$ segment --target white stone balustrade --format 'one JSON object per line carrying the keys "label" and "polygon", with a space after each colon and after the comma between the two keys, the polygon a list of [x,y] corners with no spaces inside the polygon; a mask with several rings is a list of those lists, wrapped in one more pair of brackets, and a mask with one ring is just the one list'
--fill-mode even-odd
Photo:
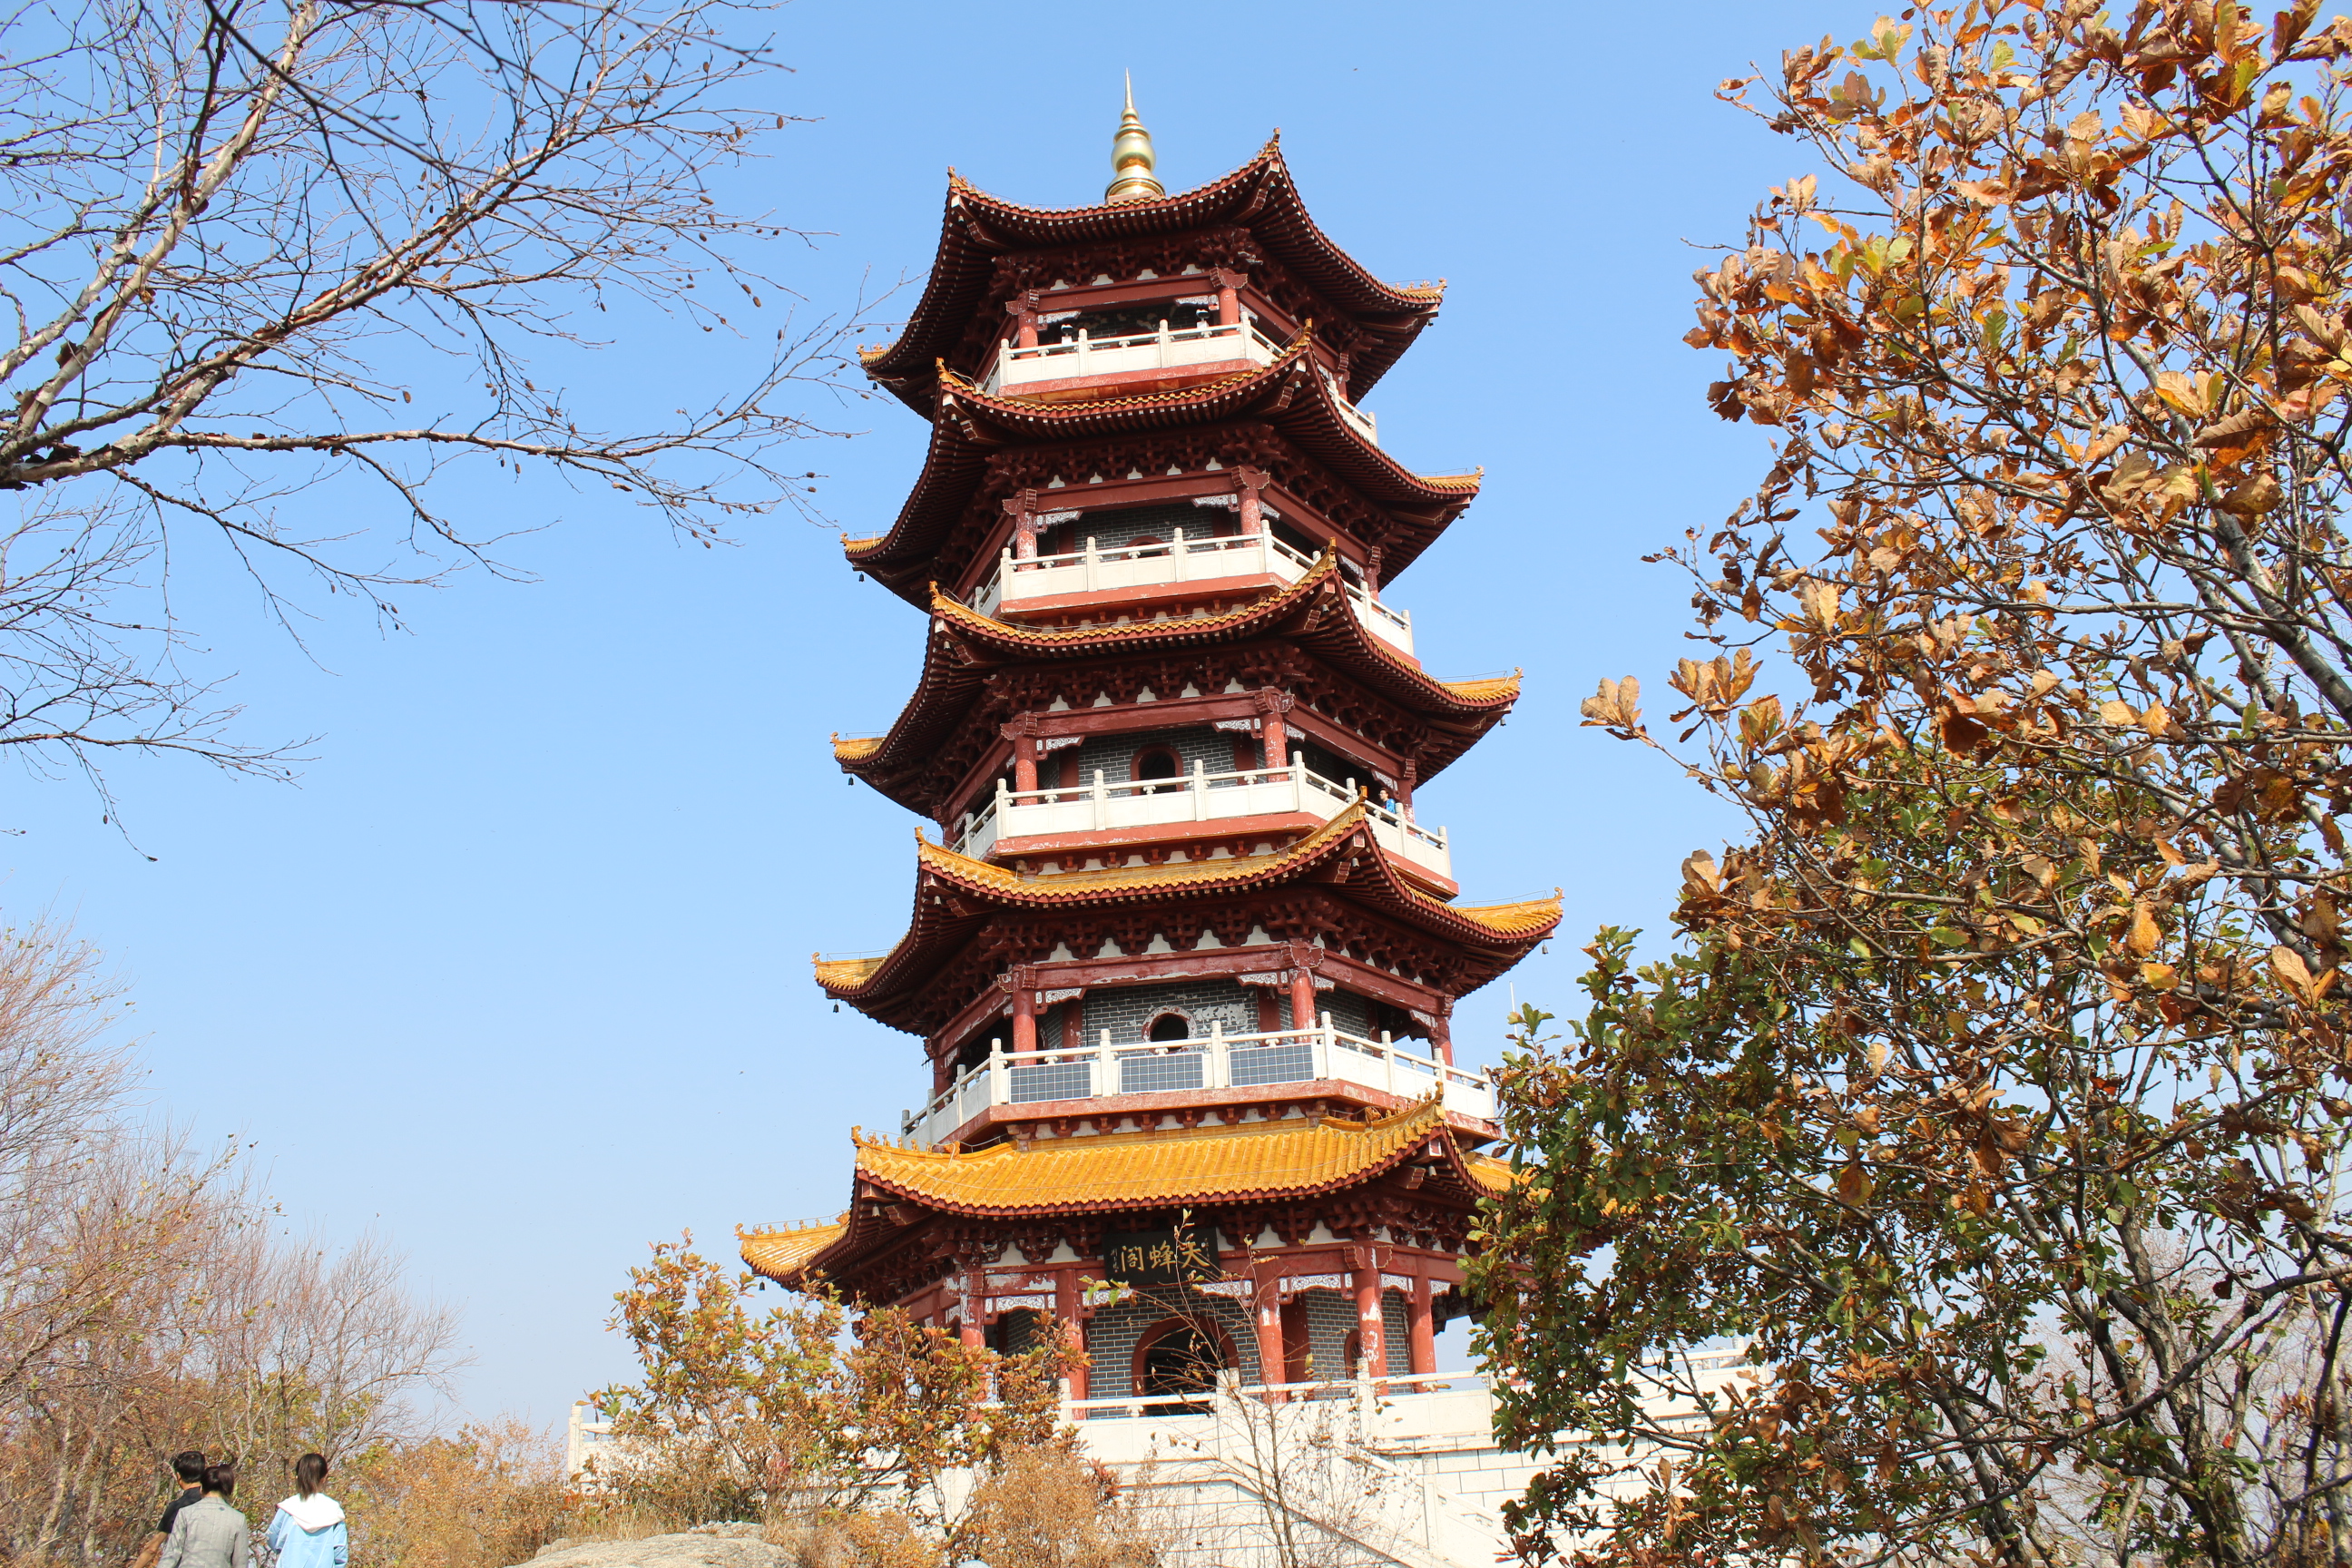
{"label": "white stone balustrade", "polygon": [[[1001,840],[1090,834],[1111,830],[1213,822],[1264,816],[1303,815],[1326,822],[1357,801],[1357,782],[1334,783],[1295,763],[1285,768],[1211,773],[1197,761],[1191,776],[1109,784],[1103,770],[1096,770],[1090,785],[1015,792],[1000,778],[993,799],[964,819],[950,848],[971,858],[985,858]],[[1368,804],[1367,815],[1375,840],[1384,848],[1452,882],[1448,830],[1425,828],[1387,806]]]}
{"label": "white stone balustrade", "polygon": [[1327,1013],[1316,1027],[1238,1036],[1226,1036],[1218,1026],[1208,1037],[1118,1046],[1105,1030],[1097,1047],[1009,1054],[994,1040],[987,1060],[967,1070],[919,1112],[904,1113],[901,1131],[930,1148],[992,1107],[1170,1091],[1241,1089],[1318,1080],[1337,1080],[1375,1089],[1405,1100],[1418,1100],[1442,1088],[1445,1110],[1489,1121],[1496,1116],[1495,1089],[1486,1072],[1458,1068],[1400,1046],[1385,1036],[1375,1041],[1335,1029]]}
{"label": "white stone balustrade", "polygon": [[1262,367],[1276,360],[1283,350],[1251,321],[1172,329],[1163,321],[1155,331],[1097,339],[1081,328],[1069,339],[1027,346],[1004,344],[982,384],[986,392],[1019,395],[1038,384],[1098,377],[1110,378],[1199,365],[1242,362]]}
{"label": "white stone balustrade", "polygon": [[[999,572],[970,595],[970,605],[986,616],[1021,610],[1025,604],[1053,597],[1230,578],[1267,578],[1285,584],[1297,581],[1316,562],[1264,531],[1228,536],[1190,535],[1179,528],[1169,542],[1102,549],[1090,542],[1081,551],[1020,560],[1009,548],[1001,552]],[[1351,583],[1346,592],[1360,621],[1384,641],[1410,657],[1415,652],[1411,614],[1386,605]]]}

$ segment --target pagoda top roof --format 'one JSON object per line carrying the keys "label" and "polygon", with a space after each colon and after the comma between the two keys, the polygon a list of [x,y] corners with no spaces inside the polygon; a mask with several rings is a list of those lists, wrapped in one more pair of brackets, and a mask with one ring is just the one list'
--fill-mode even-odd
{"label": "pagoda top roof", "polygon": [[1347,595],[1335,554],[1328,547],[1323,557],[1297,581],[1248,605],[1214,615],[1071,629],[1033,627],[997,620],[934,592],[934,633],[927,641],[921,682],[886,735],[835,739],[833,751],[839,764],[908,808],[929,814],[934,805],[916,791],[919,775],[982,690],[991,669],[1006,663],[1089,660],[1284,635],[1368,688],[1431,721],[1436,745],[1422,756],[1419,778],[1424,784],[1462,754],[1510,710],[1521,691],[1518,673],[1454,683],[1434,679],[1363,625]]}
{"label": "pagoda top roof", "polygon": [[[1422,476],[1383,450],[1345,413],[1331,377],[1307,355],[1306,328],[1272,363],[1184,390],[1072,403],[992,394],[942,366],[934,370],[940,392],[933,433],[921,474],[891,528],[881,535],[843,542],[846,559],[912,603],[922,604],[928,584],[946,575],[938,555],[983,480],[989,454],[997,448],[1262,420],[1403,526],[1385,547],[1384,578],[1392,581],[1475,499],[1484,473]],[[1049,492],[1051,500],[1066,504],[1087,492],[1073,484]]]}
{"label": "pagoda top roof", "polygon": [[1278,131],[1253,158],[1228,174],[1192,190],[1160,197],[1066,208],[1032,207],[984,193],[950,169],[940,244],[923,292],[900,335],[889,344],[860,353],[866,372],[920,412],[928,413],[931,368],[955,350],[973,317],[989,305],[1000,255],[1162,237],[1220,227],[1245,227],[1274,259],[1370,332],[1370,342],[1350,360],[1350,395],[1360,398],[1437,314],[1444,284],[1391,284],[1378,279],[1333,242],[1309,216],[1281,153]]}
{"label": "pagoda top roof", "polygon": [[1066,872],[1023,872],[957,854],[918,835],[919,878],[912,923],[896,946],[878,957],[813,961],[816,980],[830,997],[849,1002],[876,1020],[913,1032],[923,988],[940,964],[950,960],[993,910],[1168,902],[1281,886],[1309,879],[1477,956],[1478,984],[1505,971],[1556,928],[1563,910],[1559,896],[1488,906],[1454,906],[1422,891],[1402,879],[1372,836],[1365,802],[1360,798],[1310,833],[1268,854]]}
{"label": "pagoda top roof", "polygon": [[[855,1132],[856,1182],[930,1211],[966,1217],[1007,1218],[1143,1210],[1317,1196],[1363,1184],[1425,1151],[1441,1154],[1444,1173],[1473,1196],[1507,1191],[1514,1178],[1507,1163],[1464,1150],[1446,1120],[1438,1096],[1366,1120],[1304,1118],[1181,1130],[1088,1135],[1023,1145],[1008,1140],[978,1151],[919,1149]],[[898,1228],[855,1208],[835,1221],[791,1228],[738,1232],[744,1260],[754,1272],[789,1286],[813,1285],[866,1252],[870,1233]]]}

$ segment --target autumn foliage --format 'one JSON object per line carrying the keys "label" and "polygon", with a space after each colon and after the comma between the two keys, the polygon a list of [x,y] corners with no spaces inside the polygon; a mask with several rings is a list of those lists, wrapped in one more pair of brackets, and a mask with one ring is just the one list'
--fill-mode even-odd
{"label": "autumn foliage", "polygon": [[655,1245],[649,1263],[633,1269],[612,1321],[635,1345],[643,1377],[593,1396],[613,1416],[615,1448],[593,1479],[620,1500],[688,1524],[706,1519],[766,1520],[799,1531],[818,1524],[870,1555],[891,1556],[883,1543],[902,1538],[941,1545],[964,1531],[971,1477],[997,1473],[1020,1456],[1068,1449],[1058,1425],[1066,1352],[1056,1345],[1003,1356],[887,1308],[854,1316],[830,1296],[799,1296],[760,1310],[751,1298],[761,1283],[696,1255],[689,1238]]}
{"label": "autumn foliage", "polygon": [[[1603,682],[1587,721],[1664,753],[1750,819],[1746,842],[1684,862],[1675,950],[1644,968],[1622,931],[1595,942],[1590,1011],[1563,1041],[1527,1011],[1507,1086],[1508,1128],[1538,1173],[1498,1205],[1481,1271],[1489,1348],[1524,1379],[1501,1392],[1505,1439],[1537,1446],[1575,1429],[1642,1444],[1640,1473],[1614,1476],[1606,1448],[1562,1449],[1511,1516],[1525,1553],[1610,1563],[2352,1563],[2344,1345],[2352,1250],[2341,1180],[2352,1088],[2344,980],[2352,877],[2339,816],[2352,807],[2352,571],[2346,536],[2352,308],[2352,21],[2183,0],[2120,8],[1987,0],[1885,20],[1844,47],[1825,39],[1721,94],[1803,147],[1809,166],[1755,209],[1745,245],[1701,272],[1693,346],[1727,357],[1712,408],[1760,427],[1771,456],[1757,493],[1659,558],[1691,575],[1696,635],[1714,648],[1674,671],[1672,731],[1652,731],[1636,680]],[[1701,1394],[1676,1352],[1711,1345],[1746,1351],[1755,1374],[1694,1426],[1662,1426],[1643,1394]]]}

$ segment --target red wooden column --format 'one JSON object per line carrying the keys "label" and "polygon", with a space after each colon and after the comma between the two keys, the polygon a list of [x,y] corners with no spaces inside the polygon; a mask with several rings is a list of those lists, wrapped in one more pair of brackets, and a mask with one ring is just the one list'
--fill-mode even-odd
{"label": "red wooden column", "polygon": [[1291,1027],[1294,1031],[1315,1027],[1314,989],[1311,971],[1302,967],[1291,970],[1289,977]]}
{"label": "red wooden column", "polygon": [[1451,998],[1440,1000],[1437,1012],[1430,1028],[1430,1038],[1433,1051],[1442,1062],[1452,1066],[1454,1058],[1450,1032]]}
{"label": "red wooden column", "polygon": [[985,1347],[984,1295],[985,1282],[982,1268],[971,1265],[963,1270],[960,1284],[961,1315],[960,1338],[964,1346]]}
{"label": "red wooden column", "polygon": [[1381,1311],[1381,1247],[1364,1244],[1352,1248],[1354,1267],[1353,1282],[1359,1318],[1358,1340],[1360,1360],[1370,1369],[1369,1375],[1377,1381],[1385,1374],[1387,1365],[1383,1319]]}
{"label": "red wooden column", "polygon": [[1435,1373],[1434,1330],[1433,1290],[1424,1262],[1416,1268],[1413,1286],[1408,1307],[1410,1371],[1417,1375]]}
{"label": "red wooden column", "polygon": [[1035,719],[1031,715],[1024,714],[1002,726],[1001,732],[1010,742],[1014,768],[1014,791],[1026,794],[1039,789],[1038,765],[1040,757]]}
{"label": "red wooden column", "polygon": [[1081,1305],[1076,1266],[1071,1265],[1058,1270],[1055,1277],[1055,1314],[1066,1352],[1072,1362],[1068,1374],[1072,1400],[1083,1400],[1089,1397],[1087,1370],[1085,1358],[1084,1328],[1080,1320]]}
{"label": "red wooden column", "polygon": [[1273,688],[1263,688],[1254,694],[1255,705],[1260,716],[1261,737],[1267,771],[1277,771],[1289,766],[1288,737],[1282,715],[1291,710],[1295,701],[1290,696]]}
{"label": "red wooden column", "polygon": [[1217,289],[1218,325],[1232,326],[1239,324],[1241,318],[1237,289],[1246,282],[1246,275],[1224,268],[1214,268],[1210,275]]}
{"label": "red wooden column", "polygon": [[1034,348],[1038,345],[1039,301],[1037,290],[1026,290],[1005,302],[1004,310],[1015,318],[1015,346],[1022,348]]}
{"label": "red wooden column", "polygon": [[1038,492],[1033,488],[1024,489],[1001,502],[1002,509],[1013,519],[1013,535],[1014,555],[1020,561],[1034,561],[1037,554],[1035,526]]}
{"label": "red wooden column", "polygon": [[1264,469],[1244,466],[1234,470],[1239,497],[1238,516],[1238,531],[1243,536],[1255,535],[1263,531],[1261,492],[1271,483],[1271,475]]}
{"label": "red wooden column", "polygon": [[1035,977],[1034,972],[1024,966],[1013,970],[1005,977],[1012,993],[1013,1047],[1014,1054],[1034,1053],[1038,1047]]}
{"label": "red wooden column", "polygon": [[1292,1029],[1305,1029],[1317,1026],[1313,975],[1319,965],[1320,952],[1309,943],[1292,942],[1286,946]]}
{"label": "red wooden column", "polygon": [[[1294,1381],[1287,1373],[1280,1289],[1284,1275],[1279,1258],[1262,1258],[1255,1260],[1254,1299],[1255,1324],[1261,1383],[1272,1384]],[[1287,1395],[1272,1395],[1276,1403],[1286,1399]]]}

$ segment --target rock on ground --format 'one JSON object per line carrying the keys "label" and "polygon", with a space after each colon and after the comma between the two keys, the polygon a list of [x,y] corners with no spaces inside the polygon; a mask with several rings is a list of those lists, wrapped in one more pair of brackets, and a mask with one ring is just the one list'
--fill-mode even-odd
{"label": "rock on ground", "polygon": [[743,1523],[702,1526],[685,1532],[658,1535],[633,1541],[586,1541],[561,1539],[540,1550],[527,1568],[792,1568],[793,1554],[760,1538],[761,1526]]}

